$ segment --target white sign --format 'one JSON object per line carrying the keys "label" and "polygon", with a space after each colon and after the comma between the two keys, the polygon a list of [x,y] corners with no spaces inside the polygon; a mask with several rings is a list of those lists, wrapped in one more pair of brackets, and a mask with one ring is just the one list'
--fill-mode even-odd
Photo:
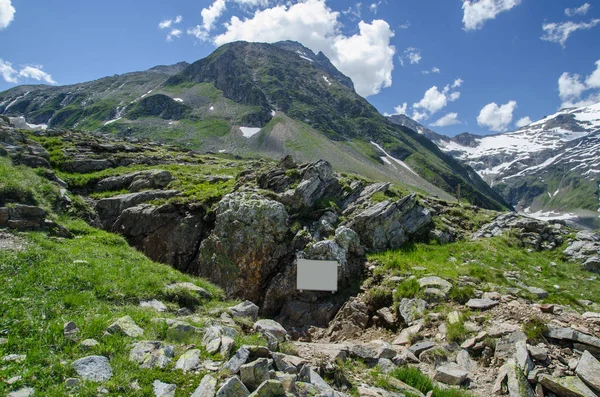
{"label": "white sign", "polygon": [[336,292],[338,288],[338,262],[334,261],[297,259],[297,290],[320,291],[327,291]]}

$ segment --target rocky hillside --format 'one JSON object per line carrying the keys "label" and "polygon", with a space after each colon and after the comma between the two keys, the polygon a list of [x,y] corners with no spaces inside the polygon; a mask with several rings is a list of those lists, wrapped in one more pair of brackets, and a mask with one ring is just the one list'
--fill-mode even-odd
{"label": "rocky hillside", "polygon": [[[592,396],[599,394],[598,372],[600,353],[600,236],[589,232],[577,233],[559,221],[550,223],[509,213],[504,214],[403,191],[398,186],[334,172],[327,161],[297,164],[290,156],[279,161],[239,159],[227,154],[209,155],[146,141],[64,130],[27,131],[2,124],[0,130],[0,287],[0,394],[13,397],[43,395],[195,397],[364,396],[370,397],[527,395]],[[298,291],[295,285],[296,259],[331,259],[339,262],[339,288],[337,293]]]}
{"label": "rocky hillside", "polygon": [[338,71],[322,53],[316,54],[298,43],[286,42],[271,44],[238,42],[222,46],[209,56],[190,65],[183,63],[65,87],[31,86],[16,87],[0,94],[0,114],[13,117],[13,122],[32,128],[65,128],[105,132],[120,136],[146,138],[202,151],[247,156],[264,156],[277,159],[289,154],[301,162],[313,162],[326,158],[338,172],[352,172],[377,180],[397,183],[449,200],[454,196],[460,183],[463,198],[476,205],[499,210],[510,206],[468,167],[463,166],[411,129],[399,127],[390,122],[354,90],[351,80]]}
{"label": "rocky hillside", "polygon": [[562,110],[513,132],[483,137],[465,133],[452,138],[437,134],[422,126],[415,126],[410,118],[393,116],[392,121],[414,128],[437,144],[443,151],[468,164],[516,209],[539,218],[559,218],[571,220],[596,229],[600,224],[598,218],[599,198],[598,189],[600,171],[598,155],[600,126],[600,103],[585,107]]}

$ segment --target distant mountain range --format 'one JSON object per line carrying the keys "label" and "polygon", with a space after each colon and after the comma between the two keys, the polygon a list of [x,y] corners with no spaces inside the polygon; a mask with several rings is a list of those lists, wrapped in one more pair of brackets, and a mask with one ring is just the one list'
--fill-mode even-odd
{"label": "distant mountain range", "polygon": [[374,179],[394,182],[410,190],[423,192],[453,201],[460,184],[463,198],[482,207],[497,209],[509,208],[507,202],[486,184],[476,172],[443,152],[428,139],[413,128],[396,125],[382,115],[354,90],[352,81],[336,69],[322,52],[317,54],[298,43],[286,41],[274,44],[237,42],[224,45],[205,58],[191,64],[184,63],[168,66],[158,66],[146,71],[108,77],[90,82],[65,86],[20,86],[0,93],[0,114],[10,117],[24,128],[43,128],[48,127],[103,132],[176,144],[204,152],[223,152],[244,156],[265,156],[276,158],[291,154],[299,161],[329,160],[339,172],[354,173]]}
{"label": "distant mountain range", "polygon": [[436,133],[405,116],[391,116],[391,121],[415,130],[435,142],[441,150],[468,164],[514,207],[518,210],[540,218],[558,218],[575,220],[588,226],[599,227],[600,141],[600,103],[589,106],[564,109],[513,132],[487,136],[480,136],[464,133],[451,138]]}

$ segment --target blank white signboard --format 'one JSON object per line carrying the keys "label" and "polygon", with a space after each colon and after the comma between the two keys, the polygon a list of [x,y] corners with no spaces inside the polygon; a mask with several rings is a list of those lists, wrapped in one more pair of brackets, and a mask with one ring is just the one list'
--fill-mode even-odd
{"label": "blank white signboard", "polygon": [[335,261],[315,260],[297,259],[297,290],[322,291],[337,291],[338,285],[338,263]]}

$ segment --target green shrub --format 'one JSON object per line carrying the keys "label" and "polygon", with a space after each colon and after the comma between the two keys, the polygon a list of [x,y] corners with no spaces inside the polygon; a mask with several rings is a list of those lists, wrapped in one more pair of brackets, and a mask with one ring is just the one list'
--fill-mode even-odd
{"label": "green shrub", "polygon": [[366,303],[375,310],[377,310],[381,308],[390,306],[393,302],[393,298],[392,291],[388,288],[378,286],[369,290],[366,295]]}
{"label": "green shrub", "polygon": [[540,318],[535,317],[531,318],[523,324],[523,331],[527,337],[528,341],[533,343],[543,341],[544,339],[544,335],[548,330],[547,324]]}
{"label": "green shrub", "polygon": [[403,298],[413,298],[419,295],[421,288],[418,282],[415,278],[413,278],[404,281],[397,286],[396,291],[394,295],[394,300],[399,301]]}
{"label": "green shrub", "polygon": [[457,303],[462,305],[466,304],[469,300],[475,296],[475,289],[471,286],[466,286],[462,287],[456,286],[449,292],[448,298]]}
{"label": "green shrub", "polygon": [[466,338],[468,333],[466,329],[462,320],[454,324],[447,323],[447,329],[446,338],[448,342],[455,342],[461,344]]}

